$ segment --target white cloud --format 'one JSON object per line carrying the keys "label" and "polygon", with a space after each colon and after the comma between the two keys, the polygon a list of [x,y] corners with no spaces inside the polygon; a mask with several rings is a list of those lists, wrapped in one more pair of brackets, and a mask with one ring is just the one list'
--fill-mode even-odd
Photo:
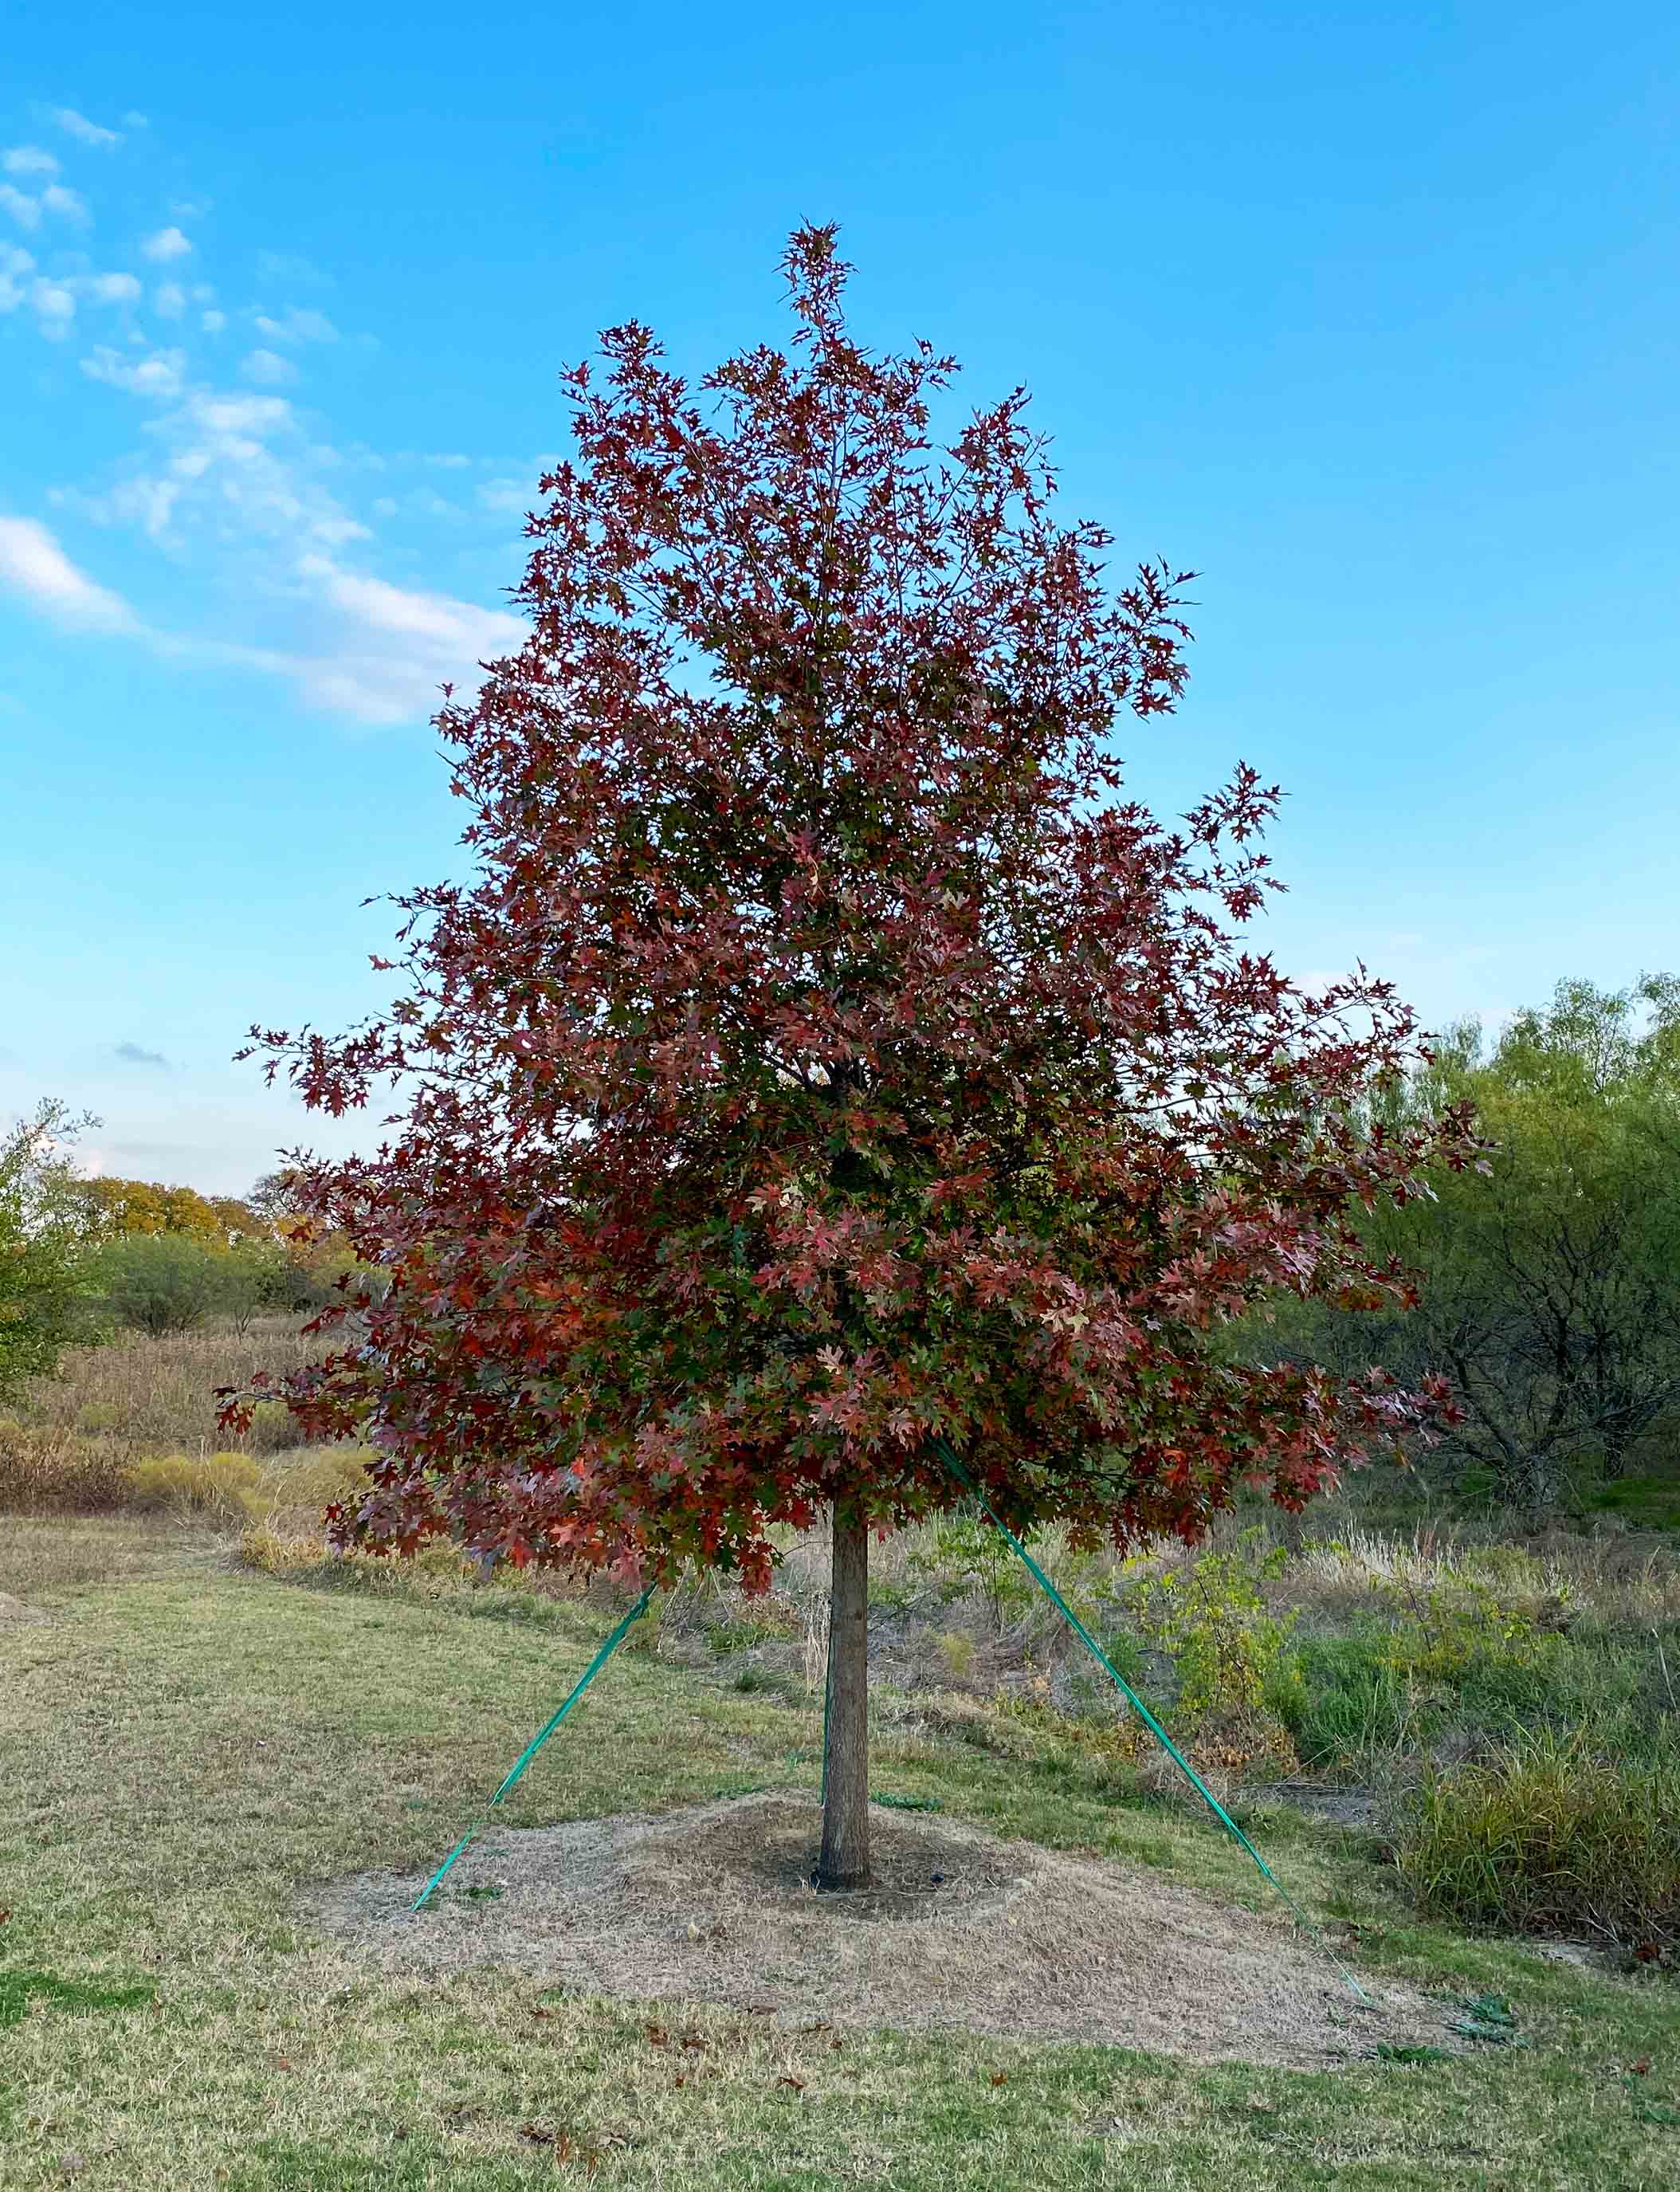
{"label": "white cloud", "polygon": [[191,254],[193,248],[191,242],[178,227],[170,225],[144,239],[141,248],[144,255],[155,262],[168,263]]}
{"label": "white cloud", "polygon": [[195,396],[191,409],[192,420],[214,437],[265,436],[293,424],[291,407],[284,399],[270,397],[219,396],[203,391]]}
{"label": "white cloud", "polygon": [[0,244],[0,312],[10,312],[24,302],[26,293],[20,278],[32,272],[36,262],[26,250],[8,244]]}
{"label": "white cloud", "polygon": [[399,504],[390,497],[382,496],[375,499],[372,507],[377,515],[385,517],[394,517],[398,514]]}
{"label": "white cloud", "polygon": [[107,345],[97,345],[91,357],[81,360],[81,371],[89,378],[133,393],[168,400],[180,395],[185,379],[185,353],[179,349],[157,351],[136,364]]}
{"label": "white cloud", "polygon": [[114,146],[122,140],[120,134],[91,122],[75,110],[59,108],[52,111],[52,118],[61,129],[81,142],[92,146]]}
{"label": "white cloud", "polygon": [[213,286],[207,283],[197,283],[191,288],[191,294],[194,301],[206,306],[213,302],[216,294]]}
{"label": "white cloud", "polygon": [[497,478],[481,483],[476,491],[476,499],[486,511],[522,517],[538,498],[535,495],[534,486],[514,478]]}
{"label": "white cloud", "polygon": [[88,285],[88,292],[97,301],[128,304],[137,301],[141,294],[141,283],[131,274],[118,272],[94,277]]}
{"label": "white cloud", "polygon": [[41,216],[40,206],[37,200],[20,191],[13,184],[0,185],[0,206],[24,227],[32,231],[39,227]]}
{"label": "white cloud", "polygon": [[153,304],[155,311],[162,317],[168,318],[180,318],[185,309],[185,293],[179,284],[169,283],[160,285],[154,293]]}
{"label": "white cloud", "polygon": [[0,164],[9,174],[56,176],[60,172],[60,163],[54,156],[43,148],[29,145],[9,147],[0,158]]}
{"label": "white cloud", "polygon": [[40,203],[44,211],[84,224],[91,218],[85,203],[77,192],[58,184],[50,184],[42,194]]}
{"label": "white cloud", "polygon": [[299,560],[299,574],[318,588],[321,600],[343,621],[339,647],[305,665],[299,673],[306,698],[372,725],[430,717],[439,704],[438,685],[447,679],[464,687],[473,683],[476,664],[517,651],[528,636],[528,628],[521,619],[436,594],[404,590],[377,578],[350,573],[322,555],[307,555]]}
{"label": "white cloud", "polygon": [[0,584],[43,608],[50,616],[77,625],[116,631],[134,631],[140,627],[133,611],[119,596],[97,585],[71,562],[49,530],[35,519],[0,517]]}
{"label": "white cloud", "polygon": [[74,293],[63,283],[39,278],[31,285],[29,300],[36,312],[40,332],[49,340],[60,340],[69,335],[77,307]]}
{"label": "white cloud", "polygon": [[288,384],[297,379],[297,368],[292,362],[271,351],[259,348],[247,355],[241,363],[240,370],[244,378],[259,385],[277,386]]}
{"label": "white cloud", "polygon": [[291,307],[279,318],[259,313],[255,322],[258,329],[272,340],[290,342],[337,341],[339,333],[327,317],[314,309]]}
{"label": "white cloud", "polygon": [[201,317],[201,327],[203,332],[209,334],[218,334],[226,327],[226,315],[220,311],[210,310],[203,312]]}

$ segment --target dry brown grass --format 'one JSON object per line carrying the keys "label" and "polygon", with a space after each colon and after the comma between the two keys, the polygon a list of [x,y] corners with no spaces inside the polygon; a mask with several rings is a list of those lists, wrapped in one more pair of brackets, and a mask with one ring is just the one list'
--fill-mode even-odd
{"label": "dry brown grass", "polygon": [[0,1415],[0,1512],[38,1514],[109,1512],[128,1504],[123,1474],[138,1460],[162,1454],[203,1457],[222,1451],[269,1457],[298,1447],[297,1424],[282,1403],[265,1403],[242,1437],[221,1430],[216,1424],[216,1388],[243,1384],[257,1368],[282,1372],[318,1358],[326,1344],[323,1335],[304,1337],[298,1316],[254,1320],[243,1335],[224,1324],[158,1340],[128,1333],[105,1346],[70,1350],[58,1378],[31,1380],[20,1400]]}
{"label": "dry brown grass", "polygon": [[105,1346],[69,1350],[60,1379],[32,1380],[14,1414],[27,1429],[111,1440],[140,1452],[240,1449],[259,1453],[298,1444],[296,1424],[284,1411],[267,1415],[242,1440],[217,1429],[215,1388],[243,1384],[258,1368],[282,1372],[320,1358],[333,1344],[327,1335],[303,1336],[300,1317],[254,1319],[242,1335],[224,1323],[155,1340],[140,1334],[124,1334]]}
{"label": "dry brown grass", "polygon": [[411,1909],[426,1876],[378,1873],[340,1883],[310,1904],[310,1916],[385,1978],[504,1963],[542,1981],[638,2001],[706,2000],[799,2024],[816,2017],[837,2029],[957,2028],[1002,2036],[1142,2047],[1201,2061],[1240,2060],[1326,2069],[1378,2044],[1455,2048],[1443,2010],[1404,1984],[1373,1984],[1360,2005],[1329,1962],[1282,1917],[1222,1905],[1156,1875],[1003,1840],[954,1821],[923,1824],[881,1814],[871,1823],[874,1888],[851,1896],[823,1896],[810,1885],[820,1816],[809,1799],[762,1793],[660,1816],[624,1816],[493,1836],[468,1852],[432,1906]]}

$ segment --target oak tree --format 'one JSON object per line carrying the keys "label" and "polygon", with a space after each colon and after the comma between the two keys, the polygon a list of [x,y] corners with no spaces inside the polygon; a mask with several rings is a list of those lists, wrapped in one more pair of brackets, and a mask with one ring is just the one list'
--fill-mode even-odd
{"label": "oak tree", "polygon": [[522,585],[530,640],[438,713],[477,875],[401,896],[400,993],[388,1011],[341,1037],[253,1029],[252,1048],[333,1116],[364,1106],[385,1076],[407,1092],[375,1155],[331,1163],[293,1152],[293,1197],[390,1277],[345,1344],[310,1369],[226,1396],[225,1420],[278,1389],[312,1436],[362,1436],[376,1452],[364,1498],[331,1512],[338,1544],[406,1552],[442,1533],[482,1556],[658,1582],[698,1561],[766,1588],[776,1527],[833,1518],[833,1720],[820,1879],[843,1887],[868,1878],[864,1658],[868,1540],[963,1498],[931,1442],[945,1436],[1013,1528],[1059,1519],[1082,1544],[1200,1534],[1246,1481],[1296,1509],[1343,1466],[1451,1410],[1446,1384],[1216,1361],[1208,1336],[1268,1287],[1372,1305],[1409,1298],[1407,1274],[1368,1259],[1342,1217],[1349,1197],[1406,1199],[1424,1162],[1473,1162],[1478,1145],[1461,1110],[1392,1138],[1358,1124],[1356,1092],[1409,1053],[1415,1016],[1366,973],[1312,998],[1232,939],[1276,887],[1256,841],[1281,796],[1245,764],[1170,832],[1124,794],[1114,724],[1166,715],[1185,682],[1184,574],[1153,562],[1111,586],[1099,525],[1057,521],[1055,479],[1018,388],[939,442],[931,423],[956,368],[927,343],[877,357],[848,332],[834,228],[802,228],[783,257],[794,321],[789,351],[752,347],[689,386],[640,323],[604,333],[601,362],[567,371],[573,451],[541,479]]}

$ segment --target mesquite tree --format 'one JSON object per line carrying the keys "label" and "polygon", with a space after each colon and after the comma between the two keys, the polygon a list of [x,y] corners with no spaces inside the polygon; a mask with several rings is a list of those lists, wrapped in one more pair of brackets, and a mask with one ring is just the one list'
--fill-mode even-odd
{"label": "mesquite tree", "polygon": [[[312,1107],[342,1115],[389,1074],[411,1097],[376,1158],[325,1164],[297,1152],[294,1198],[390,1276],[345,1349],[280,1385],[308,1431],[372,1443],[367,1494],[330,1516],[338,1544],[407,1551],[441,1533],[480,1556],[663,1582],[697,1561],[766,1587],[773,1527],[834,1517],[833,1732],[819,1878],[834,1887],[867,1881],[866,1601],[868,1538],[963,1498],[930,1442],[943,1435],[1012,1527],[1062,1520],[1086,1546],[1169,1531],[1193,1542],[1245,1481],[1294,1510],[1378,1437],[1397,1446],[1452,1405],[1445,1385],[1216,1363],[1207,1336],[1268,1288],[1372,1306],[1410,1298],[1405,1273],[1368,1262],[1343,1219],[1352,1198],[1407,1197],[1425,1161],[1474,1161],[1467,1112],[1392,1140],[1354,1123],[1357,1092],[1405,1054],[1414,1015],[1364,974],[1314,1000],[1232,942],[1207,900],[1242,922],[1274,888],[1252,841],[1279,798],[1246,765],[1170,835],[1121,791],[1108,740],[1119,715],[1168,711],[1184,682],[1182,574],[1153,565],[1111,594],[1100,527],[1055,522],[1054,482],[1017,391],[938,445],[930,406],[955,368],[926,344],[878,359],[848,336],[834,229],[806,227],[787,249],[794,354],[751,349],[689,389],[641,323],[603,334],[604,372],[568,371],[576,454],[540,480],[523,585],[530,642],[439,714],[479,879],[401,896],[403,992],[388,1013],[340,1039],[251,1030]],[[230,1423],[268,1383],[225,1397]]]}

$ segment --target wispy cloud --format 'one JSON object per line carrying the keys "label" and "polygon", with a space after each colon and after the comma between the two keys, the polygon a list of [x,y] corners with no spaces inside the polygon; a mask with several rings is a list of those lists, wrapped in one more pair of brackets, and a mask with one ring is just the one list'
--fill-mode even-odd
{"label": "wispy cloud", "polygon": [[81,360],[81,371],[89,378],[140,395],[169,397],[178,395],[183,387],[186,354],[179,349],[156,351],[140,360],[106,345],[97,345],[91,356]]}
{"label": "wispy cloud", "polygon": [[71,625],[120,632],[138,632],[140,622],[122,597],[92,580],[69,559],[51,532],[37,520],[26,517],[0,517],[0,585],[23,597],[56,619]]}
{"label": "wispy cloud", "polygon": [[[345,499],[345,482],[387,461],[373,450],[339,451],[323,436],[319,417],[287,400],[316,350],[344,339],[325,312],[293,300],[224,305],[210,283],[191,279],[196,247],[174,222],[147,232],[136,247],[135,269],[44,274],[27,250],[0,245],[0,311],[31,309],[42,333],[61,341],[77,330],[78,305],[106,316],[78,361],[80,375],[143,406],[138,445],[96,478],[48,487],[48,503],[106,529],[129,530],[186,573],[196,557],[223,593],[214,633],[161,629],[75,562],[48,525],[23,516],[0,520],[0,590],[64,626],[117,636],[168,659],[234,665],[289,682],[306,706],[371,727],[424,720],[436,711],[443,681],[470,692],[480,662],[516,652],[528,635],[521,619],[431,589],[396,584],[357,564],[373,532]],[[397,453],[391,465],[463,475],[458,500],[414,482],[364,514],[463,526],[487,509],[524,510],[531,498],[506,460],[446,451]],[[60,165],[54,153],[20,146],[40,158],[8,169],[37,188],[17,192],[40,227],[48,214],[71,219],[71,192],[48,207]],[[309,263],[269,252],[259,266],[270,283],[326,280]],[[249,329],[247,342],[219,363],[213,339]],[[59,117],[60,126],[89,146],[116,140],[93,123],[80,132]],[[171,323],[167,343],[145,340],[147,311]],[[498,474],[474,499],[472,475]],[[182,221],[193,217],[177,199],[168,207]]]}
{"label": "wispy cloud", "polygon": [[522,517],[537,499],[534,474],[531,479],[497,478],[481,483],[476,491],[476,499],[481,507],[488,511]]}
{"label": "wispy cloud", "polygon": [[[94,146],[113,146],[121,142],[121,133],[97,124],[75,110],[65,107],[51,110],[51,117],[60,128],[79,142]],[[141,127],[145,118],[137,117]]]}
{"label": "wispy cloud", "polygon": [[287,385],[297,380],[297,368],[292,362],[269,350],[259,348],[250,352],[241,362],[240,369],[242,376],[256,385],[276,386]]}
{"label": "wispy cloud", "polygon": [[529,635],[524,621],[504,612],[487,610],[443,595],[401,588],[377,578],[346,571],[327,557],[308,556],[299,560],[299,574],[317,589],[320,600],[339,618],[338,643],[331,654],[309,665],[302,674],[306,694],[318,702],[371,724],[394,723],[432,713],[438,704],[437,686],[445,680],[470,686],[476,664],[517,651]]}
{"label": "wispy cloud", "polygon": [[169,1070],[169,1061],[162,1053],[129,1042],[123,1042],[114,1046],[114,1055],[125,1064],[149,1068]]}
{"label": "wispy cloud", "polygon": [[0,207],[22,226],[31,232],[38,230],[43,217],[39,201],[20,190],[13,184],[0,185]]}
{"label": "wispy cloud", "polygon": [[9,148],[0,157],[0,167],[10,175],[55,177],[60,171],[60,163],[55,156],[43,148],[30,144]]}
{"label": "wispy cloud", "polygon": [[61,340],[68,338],[76,313],[77,302],[74,292],[67,283],[43,279],[32,283],[28,294],[36,313],[40,331],[50,340]]}
{"label": "wispy cloud", "polygon": [[339,330],[325,315],[313,309],[292,306],[278,317],[259,313],[254,321],[258,329],[271,340],[293,343],[333,342],[339,340]]}

